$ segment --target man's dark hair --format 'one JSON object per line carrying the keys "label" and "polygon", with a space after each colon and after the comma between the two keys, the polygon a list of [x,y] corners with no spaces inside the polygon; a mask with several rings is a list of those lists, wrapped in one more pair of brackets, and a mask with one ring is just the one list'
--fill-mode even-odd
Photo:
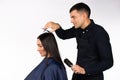
{"label": "man's dark hair", "polygon": [[91,11],[88,5],[84,3],[80,2],[82,3],[78,3],[72,6],[69,12],[72,12],[74,10],[81,11],[85,11],[88,15],[88,19],[90,17]]}

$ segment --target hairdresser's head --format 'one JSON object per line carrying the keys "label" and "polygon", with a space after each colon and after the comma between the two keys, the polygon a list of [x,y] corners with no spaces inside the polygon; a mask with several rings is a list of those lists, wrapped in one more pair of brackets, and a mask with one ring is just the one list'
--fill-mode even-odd
{"label": "hairdresser's head", "polygon": [[83,28],[87,26],[88,24],[91,12],[90,8],[87,4],[80,2],[82,3],[78,3],[72,6],[69,12],[70,12],[71,22],[72,24],[73,22],[74,27],[77,28],[81,28],[79,27]]}
{"label": "hairdresser's head", "polygon": [[53,58],[61,63],[62,62],[60,56],[57,43],[55,38],[53,34],[49,32],[48,33],[44,33],[40,35],[37,37],[37,41],[38,49],[37,48],[38,52],[42,55],[41,56],[48,58],[46,57],[53,57]]}

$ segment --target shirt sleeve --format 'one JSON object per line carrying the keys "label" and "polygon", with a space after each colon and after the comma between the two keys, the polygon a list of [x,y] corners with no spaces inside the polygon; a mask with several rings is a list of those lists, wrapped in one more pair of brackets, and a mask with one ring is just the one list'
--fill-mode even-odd
{"label": "shirt sleeve", "polygon": [[60,28],[55,31],[58,37],[62,39],[67,39],[75,37],[75,28],[73,27],[69,29],[67,29],[65,30],[60,27]]}
{"label": "shirt sleeve", "polygon": [[99,31],[101,32],[98,31],[98,33],[96,37],[96,46],[98,57],[98,63],[96,63],[89,65],[86,67],[85,68],[87,74],[93,74],[97,72],[101,72],[106,70],[113,66],[113,59],[111,46],[109,36],[107,32],[103,29],[104,30]]}

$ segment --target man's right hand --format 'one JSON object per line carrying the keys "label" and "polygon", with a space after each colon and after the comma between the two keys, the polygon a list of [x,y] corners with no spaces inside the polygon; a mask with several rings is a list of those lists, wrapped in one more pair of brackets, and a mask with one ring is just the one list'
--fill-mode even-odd
{"label": "man's right hand", "polygon": [[51,22],[47,22],[47,23],[43,29],[46,29],[51,28],[50,32],[54,32],[61,27],[60,26],[58,23],[57,23],[50,21]]}

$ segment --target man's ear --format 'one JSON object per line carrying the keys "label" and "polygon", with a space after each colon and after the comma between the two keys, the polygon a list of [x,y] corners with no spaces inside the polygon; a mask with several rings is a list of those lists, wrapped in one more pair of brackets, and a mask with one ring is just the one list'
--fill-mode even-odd
{"label": "man's ear", "polygon": [[88,15],[87,13],[83,11],[82,14],[85,19],[86,17],[87,19]]}

